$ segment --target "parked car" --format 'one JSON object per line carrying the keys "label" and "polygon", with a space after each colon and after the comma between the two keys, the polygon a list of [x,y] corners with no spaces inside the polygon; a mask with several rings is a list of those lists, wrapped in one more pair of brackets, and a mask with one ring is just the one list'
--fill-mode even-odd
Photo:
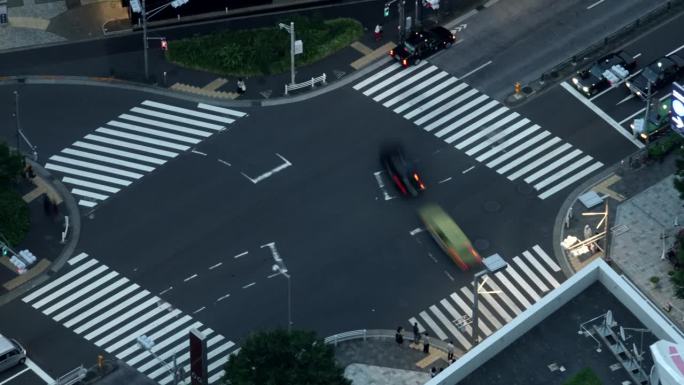
{"label": "parked car", "polygon": [[26,358],[26,351],[16,340],[4,337],[5,336],[0,335],[0,372],[4,371],[25,362]]}
{"label": "parked car", "polygon": [[421,191],[425,190],[425,186],[414,163],[409,161],[405,155],[403,148],[396,143],[391,145],[385,145],[381,151],[380,158],[385,170],[388,174],[401,194],[405,196],[417,196]]}
{"label": "parked car", "polygon": [[442,49],[448,48],[455,42],[456,38],[450,31],[440,26],[424,31],[410,33],[403,43],[396,46],[389,52],[390,56],[397,60],[405,67],[414,64],[418,64],[423,59]]}
{"label": "parked car", "polygon": [[419,208],[419,215],[426,227],[428,231],[445,253],[447,253],[460,268],[465,271],[473,266],[481,263],[481,257],[473,247],[470,241],[465,234],[451,217],[439,206],[435,204],[429,204]]}
{"label": "parked car", "polygon": [[636,67],[636,61],[631,54],[629,54],[623,51],[609,54],[600,58],[590,67],[580,71],[572,78],[572,82],[578,90],[587,96],[594,95],[626,78],[633,72]]}
{"label": "parked car", "polygon": [[676,78],[680,74],[684,71],[684,59],[674,53],[672,55],[663,57],[653,62],[643,69],[640,74],[625,83],[628,89],[634,94],[644,100],[646,100],[649,92],[649,83],[651,95],[662,88],[671,84]]}

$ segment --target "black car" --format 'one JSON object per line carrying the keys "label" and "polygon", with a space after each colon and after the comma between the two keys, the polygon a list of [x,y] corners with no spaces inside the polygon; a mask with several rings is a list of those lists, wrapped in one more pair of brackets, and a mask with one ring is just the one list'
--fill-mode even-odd
{"label": "black car", "polygon": [[397,46],[388,52],[391,56],[400,62],[405,68],[412,64],[418,64],[421,60],[442,49],[450,47],[456,40],[455,35],[445,28],[438,26],[426,31],[413,32],[405,39],[404,43]]}
{"label": "black car", "polygon": [[663,87],[670,85],[675,80],[678,75],[684,71],[684,59],[675,54],[663,57],[646,66],[641,73],[629,81],[625,83],[628,88],[632,93],[645,100],[649,91],[648,87],[650,83],[650,90],[651,94]]}
{"label": "black car", "polygon": [[403,148],[399,145],[385,145],[381,151],[380,157],[382,165],[402,195],[407,196],[416,196],[426,188],[416,168],[406,157]]}
{"label": "black car", "polygon": [[631,72],[636,68],[636,61],[633,56],[623,51],[604,56],[599,59],[590,67],[579,72],[572,78],[572,82],[578,90],[588,96],[593,95],[628,77]]}

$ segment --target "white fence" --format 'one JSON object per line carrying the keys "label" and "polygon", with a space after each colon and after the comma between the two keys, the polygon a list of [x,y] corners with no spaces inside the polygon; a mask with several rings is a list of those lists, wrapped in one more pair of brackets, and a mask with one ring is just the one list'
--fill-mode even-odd
{"label": "white fence", "polygon": [[321,74],[323,75],[317,77],[313,77],[309,80],[305,82],[301,83],[293,84],[292,85],[288,84],[285,85],[285,95],[288,95],[289,91],[297,90],[302,88],[309,87],[314,88],[316,83],[320,83],[324,85],[326,84],[326,80],[327,78],[325,73]]}

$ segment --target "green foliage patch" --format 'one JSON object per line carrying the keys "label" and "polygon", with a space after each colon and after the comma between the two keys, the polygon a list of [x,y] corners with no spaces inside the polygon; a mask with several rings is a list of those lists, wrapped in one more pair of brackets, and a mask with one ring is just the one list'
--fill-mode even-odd
{"label": "green foliage patch", "polygon": [[602,385],[602,383],[598,377],[591,368],[584,368],[568,380],[564,382],[564,385]]}

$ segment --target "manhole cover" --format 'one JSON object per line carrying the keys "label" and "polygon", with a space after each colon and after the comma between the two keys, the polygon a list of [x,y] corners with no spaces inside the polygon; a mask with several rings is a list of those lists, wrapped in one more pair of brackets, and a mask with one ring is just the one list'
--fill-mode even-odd
{"label": "manhole cover", "polygon": [[481,252],[489,249],[490,247],[490,243],[488,240],[482,239],[477,239],[474,241],[474,245],[475,249]]}
{"label": "manhole cover", "polygon": [[501,207],[501,205],[497,202],[493,201],[489,201],[484,203],[484,208],[485,212],[487,212],[491,213],[500,211]]}

